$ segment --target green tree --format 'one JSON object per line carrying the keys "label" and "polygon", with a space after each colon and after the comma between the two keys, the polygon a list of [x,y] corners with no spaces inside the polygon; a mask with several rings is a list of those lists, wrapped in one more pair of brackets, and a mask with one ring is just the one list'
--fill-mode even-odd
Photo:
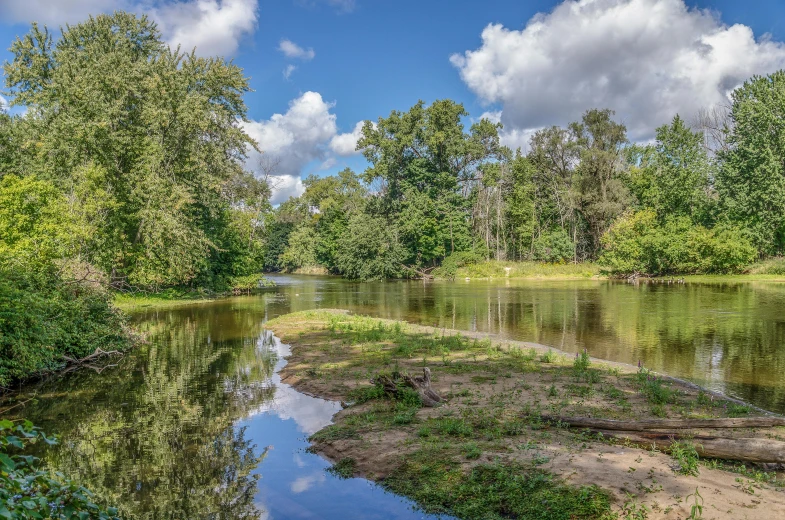
{"label": "green tree", "polygon": [[[243,161],[247,147],[254,144],[239,125],[247,112],[241,96],[250,89],[240,68],[217,58],[202,58],[167,48],[155,24],[145,17],[116,11],[114,15],[101,15],[64,29],[56,41],[47,29],[34,24],[29,34],[15,40],[10,50],[14,59],[3,68],[13,105],[28,108],[18,145],[24,152],[17,169],[50,181],[64,193],[77,194],[95,206],[103,219],[89,243],[90,259],[114,278],[145,287],[187,283],[212,267],[208,257],[219,248],[236,180],[243,175]],[[75,173],[86,165],[92,170],[89,176]]]}
{"label": "green tree", "polygon": [[289,236],[288,244],[280,258],[280,262],[282,266],[289,270],[293,270],[303,267],[310,267],[318,265],[316,253],[317,247],[317,236],[313,228],[307,225],[303,225],[292,232]]}
{"label": "green tree", "polygon": [[750,79],[732,93],[731,115],[732,125],[727,131],[727,143],[728,149],[720,152],[721,166],[717,174],[717,189],[720,195],[722,207],[729,218],[750,230],[756,246],[761,254],[781,254],[785,249],[785,168],[782,159],[785,155],[785,71],[779,71],[766,77],[757,76]]}
{"label": "green tree", "polygon": [[352,217],[348,224],[346,233],[340,238],[336,264],[337,269],[348,278],[366,281],[400,277],[405,271],[404,261],[407,253],[400,243],[395,229],[383,218],[359,214]]}
{"label": "green tree", "polygon": [[703,144],[703,135],[690,129],[677,114],[670,125],[664,125],[656,130],[656,143],[650,153],[643,150],[636,158],[640,163],[635,170],[634,190],[640,203],[645,207],[653,208],[662,219],[668,216],[687,216],[697,223],[707,223],[710,219],[710,203],[712,166]]}

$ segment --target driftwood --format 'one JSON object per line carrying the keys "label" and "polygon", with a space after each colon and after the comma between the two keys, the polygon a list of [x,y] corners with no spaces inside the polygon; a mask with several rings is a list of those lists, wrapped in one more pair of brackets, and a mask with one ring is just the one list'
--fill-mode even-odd
{"label": "driftwood", "polygon": [[431,387],[431,378],[430,369],[426,367],[423,370],[423,375],[414,377],[396,372],[389,374],[380,374],[372,380],[372,383],[381,385],[387,394],[394,396],[398,394],[402,388],[410,388],[416,390],[420,396],[424,406],[429,407],[435,407],[446,400],[438,395]]}
{"label": "driftwood", "polygon": [[91,354],[82,358],[78,359],[72,358],[68,356],[63,355],[62,358],[71,364],[82,365],[101,357],[112,355],[118,355],[122,356],[121,352],[116,350],[110,351],[105,351],[99,347]]}
{"label": "driftwood", "polygon": [[562,423],[573,427],[622,431],[672,430],[691,429],[699,429],[752,428],[785,426],[785,418],[777,417],[756,417],[734,418],[700,419],[674,419],[652,420],[622,421],[581,417],[560,417],[542,416],[545,421]]}
{"label": "driftwood", "polygon": [[673,443],[683,440],[693,443],[698,454],[703,457],[759,463],[785,463],[785,442],[761,438],[726,438],[710,436],[682,436],[665,433],[602,430],[596,429],[592,433],[599,433],[606,437],[629,442],[645,446],[655,446],[660,449],[669,450]]}

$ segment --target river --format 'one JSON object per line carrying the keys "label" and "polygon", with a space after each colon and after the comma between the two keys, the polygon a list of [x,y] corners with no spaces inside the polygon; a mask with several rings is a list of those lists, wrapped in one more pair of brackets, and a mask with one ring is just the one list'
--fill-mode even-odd
{"label": "river", "polygon": [[341,308],[360,313],[442,327],[493,333],[503,338],[533,341],[571,352],[586,349],[594,357],[637,364],[683,378],[777,412],[785,412],[785,284],[767,282],[665,283],[631,284],[606,281],[489,281],[352,283],[335,277],[274,276],[277,286],[259,295],[223,299],[212,302],[133,312],[132,321],[150,340],[100,373],[87,369],[64,374],[27,386],[1,404],[0,408],[27,401],[10,412],[61,436],[61,444],[43,455],[47,463],[89,487],[138,518],[249,518],[276,519],[429,518],[400,498],[363,479],[343,480],[326,471],[330,463],[307,451],[307,436],[329,423],[340,404],[303,395],[280,381],[277,374],[289,349],[263,328],[265,320],[290,312],[314,308]]}

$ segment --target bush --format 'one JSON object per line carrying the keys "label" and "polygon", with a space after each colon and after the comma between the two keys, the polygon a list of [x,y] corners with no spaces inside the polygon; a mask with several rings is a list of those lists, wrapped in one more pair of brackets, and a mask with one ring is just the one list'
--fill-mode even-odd
{"label": "bush", "polygon": [[475,250],[455,252],[445,258],[441,265],[433,274],[440,277],[446,278],[451,280],[455,278],[459,269],[466,266],[475,265],[485,260],[485,256],[481,253]]}
{"label": "bush", "polygon": [[388,223],[385,219],[364,214],[358,214],[351,218],[347,227],[347,231],[338,241],[338,250],[336,254],[336,268],[348,278],[365,281],[374,280],[381,280],[400,277],[403,272],[403,263],[406,256],[406,252],[400,243],[395,228]]}
{"label": "bush", "polygon": [[36,442],[44,442],[50,445],[57,443],[55,437],[49,437],[29,422],[17,425],[8,420],[0,420],[0,517],[10,519],[55,518],[83,518],[104,519],[117,518],[117,510],[113,508],[104,508],[97,504],[94,495],[88,490],[58,473],[51,474],[39,467],[39,459],[22,453],[25,447]]}
{"label": "bush", "polygon": [[553,231],[541,235],[534,241],[533,246],[534,259],[538,261],[550,263],[562,263],[570,260],[575,257],[575,245],[565,230],[560,228]]}
{"label": "bush", "polygon": [[54,370],[64,365],[64,356],[81,359],[99,347],[105,350],[121,350],[129,347],[131,343],[124,316],[112,306],[110,294],[96,283],[80,281],[64,277],[64,267],[57,268],[54,264],[32,266],[25,262],[13,257],[0,260],[0,386],[6,386],[13,381]]}
{"label": "bush", "polygon": [[662,225],[653,210],[645,210],[624,215],[615,222],[602,238],[603,252],[598,262],[611,274],[626,275],[636,273],[656,276],[678,274],[725,274],[742,272],[756,258],[756,250],[750,241],[740,229],[727,225],[719,225],[712,229],[693,224],[687,217],[669,218]]}

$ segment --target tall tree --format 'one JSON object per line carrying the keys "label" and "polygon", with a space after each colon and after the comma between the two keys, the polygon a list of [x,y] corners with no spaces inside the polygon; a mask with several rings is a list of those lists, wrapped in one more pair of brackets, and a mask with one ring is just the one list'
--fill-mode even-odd
{"label": "tall tree", "polygon": [[765,77],[755,76],[732,93],[731,119],[733,123],[727,131],[727,150],[721,150],[718,155],[722,162],[717,177],[717,187],[724,207],[729,218],[742,224],[749,230],[759,251],[764,254],[782,254],[785,250],[785,167],[783,161],[785,154],[785,71],[780,71]]}
{"label": "tall tree", "polygon": [[27,107],[25,139],[18,144],[26,152],[22,169],[54,183],[66,193],[94,193],[80,187],[84,179],[74,172],[87,166],[92,171],[89,182],[108,196],[101,211],[105,219],[88,250],[91,260],[120,280],[126,277],[130,283],[149,286],[189,282],[209,267],[209,255],[220,249],[232,197],[227,197],[237,177],[243,176],[243,161],[247,147],[255,145],[239,126],[246,113],[242,95],[250,89],[240,68],[219,58],[202,58],[167,47],[153,21],[120,11],[112,15],[102,15],[64,29],[56,41],[48,30],[33,24],[31,32],[12,43],[13,60],[3,68],[13,105]]}
{"label": "tall tree", "polygon": [[600,251],[600,239],[610,226],[614,219],[621,215],[632,200],[624,179],[625,171],[621,158],[623,147],[627,142],[625,125],[612,121],[613,111],[592,109],[585,113],[581,122],[572,124],[571,129],[580,147],[580,162],[576,168],[575,195],[580,214],[587,226],[586,240],[578,244],[583,250],[584,258],[596,258]]}

